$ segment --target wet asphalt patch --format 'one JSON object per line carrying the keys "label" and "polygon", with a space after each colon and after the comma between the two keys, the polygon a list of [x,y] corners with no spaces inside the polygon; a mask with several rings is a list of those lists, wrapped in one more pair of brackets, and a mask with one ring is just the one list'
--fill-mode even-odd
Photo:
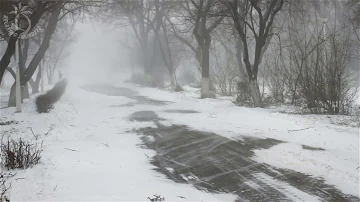
{"label": "wet asphalt patch", "polygon": [[297,196],[298,192],[290,191],[292,187],[319,198],[324,201],[359,201],[356,197],[344,194],[333,186],[325,184],[323,179],[314,177],[292,170],[276,168],[267,164],[259,163],[251,159],[255,155],[253,151],[260,149],[267,149],[284,142],[270,138],[262,139],[251,137],[244,137],[240,140],[232,140],[213,133],[193,130],[185,126],[176,125],[166,126],[157,123],[157,128],[144,128],[134,131],[140,135],[143,142],[142,148],[147,148],[156,151],[156,155],[152,158],[151,162],[156,168],[155,170],[167,176],[167,178],[179,183],[188,183],[200,190],[213,193],[230,193],[238,196],[239,201],[298,201],[302,199]]}

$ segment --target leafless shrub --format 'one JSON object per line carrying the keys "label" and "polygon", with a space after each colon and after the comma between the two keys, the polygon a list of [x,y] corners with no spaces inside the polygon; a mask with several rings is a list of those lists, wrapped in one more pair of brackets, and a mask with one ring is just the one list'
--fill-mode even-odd
{"label": "leafless shrub", "polygon": [[6,141],[1,143],[1,161],[4,167],[8,169],[8,170],[15,169],[25,169],[37,164],[38,164],[41,158],[42,146],[42,142],[40,146],[38,143],[31,143],[33,142],[22,140],[21,138],[17,140],[13,140],[9,139]]}
{"label": "leafless shrub", "polygon": [[269,90],[269,95],[263,95],[264,102],[271,103],[283,103],[285,102],[286,90],[286,80],[287,76],[285,70],[286,68],[284,60],[284,56],[281,54],[281,50],[280,49],[280,54],[273,55],[270,51],[267,58],[266,56],[265,59],[264,69],[260,72],[266,85],[268,92]]}
{"label": "leafless shrub", "polygon": [[18,122],[14,120],[10,120],[12,121],[6,121],[0,122],[0,125],[5,125],[18,124]]}
{"label": "leafless shrub", "polygon": [[236,103],[239,104],[244,105],[248,105],[250,106],[252,102],[251,91],[250,93],[249,83],[244,81],[242,81],[237,83],[237,92]]}
{"label": "leafless shrub", "polygon": [[3,201],[9,202],[10,201],[7,196],[8,194],[9,189],[11,188],[11,183],[10,185],[9,180],[16,174],[1,172],[0,175],[0,200]]}
{"label": "leafless shrub", "polygon": [[35,102],[38,113],[47,113],[52,109],[53,109],[54,104],[59,100],[64,93],[67,85],[67,81],[68,80],[64,79],[55,84],[53,88],[44,94],[37,96]]}
{"label": "leafless shrub", "polygon": [[215,41],[212,51],[214,58],[214,64],[211,69],[211,75],[214,86],[219,94],[226,96],[231,96],[236,93],[237,81],[239,81],[239,74],[238,65],[236,60],[236,56],[233,52],[229,47],[232,42],[224,42],[218,39],[221,46],[216,47]]}
{"label": "leafless shrub", "polygon": [[317,47],[316,49],[307,60],[299,79],[299,88],[301,95],[305,98],[306,104],[311,113],[346,114],[350,114],[357,91],[351,78],[348,66],[350,55],[350,41],[348,37],[340,35],[334,34],[323,48]]}
{"label": "leafless shrub", "polygon": [[52,104],[50,96],[46,95],[47,94],[44,94],[37,96],[35,101],[36,107],[38,113],[48,113],[52,108],[53,110],[53,102]]}
{"label": "leafless shrub", "polygon": [[178,84],[177,84],[174,89],[175,92],[180,92],[184,91],[183,87]]}

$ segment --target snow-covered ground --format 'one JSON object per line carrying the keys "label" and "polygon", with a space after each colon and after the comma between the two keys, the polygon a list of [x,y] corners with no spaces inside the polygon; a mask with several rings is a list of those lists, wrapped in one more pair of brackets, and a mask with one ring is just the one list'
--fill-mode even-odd
{"label": "snow-covered ground", "polygon": [[[157,127],[150,122],[133,122],[128,120],[128,116],[137,111],[152,110],[165,119],[164,124],[182,124],[198,130],[212,132],[233,139],[240,139],[245,136],[251,136],[259,138],[274,138],[285,142],[268,149],[255,150],[254,160],[281,168],[286,168],[325,179],[326,183],[333,185],[344,193],[359,196],[359,128],[334,125],[318,116],[291,115],[278,112],[274,109],[254,109],[235,106],[228,98],[208,99],[198,99],[199,95],[198,89],[186,87],[184,92],[177,93],[156,89],[142,88],[129,84],[119,84],[119,86],[134,89],[140,94],[156,100],[172,101],[170,105],[160,106],[139,105],[124,107],[114,107],[134,101],[125,97],[112,97],[84,91],[75,86],[70,85],[64,97],[49,114],[36,114],[32,99],[27,101],[21,114],[13,114],[14,108],[1,109],[1,119],[23,121],[17,125],[1,126],[1,132],[17,128],[16,136],[32,138],[30,127],[37,134],[41,134],[44,139],[44,149],[41,164],[23,171],[16,171],[17,175],[13,180],[10,199],[15,201],[32,200],[52,201],[57,200],[74,200],[79,201],[100,200],[143,201],[155,194],[163,195],[167,201],[184,200],[180,195],[191,201],[232,201],[236,199],[236,195],[226,194],[214,194],[202,192],[189,185],[177,184],[153,170],[154,166],[149,163],[149,157],[155,155],[155,151],[140,148],[141,141],[139,136],[130,131],[135,128],[141,128],[146,126]],[[187,114],[165,113],[171,109],[196,110],[198,114]],[[323,150],[305,150],[302,145],[306,146]],[[45,138],[45,134],[53,124],[54,129]]]}
{"label": "snow-covered ground", "polygon": [[12,128],[18,129],[16,136],[32,138],[30,127],[37,134],[44,135],[53,124],[54,129],[45,137],[43,153],[41,163],[30,169],[14,171],[18,174],[13,178],[10,199],[14,201],[34,200],[49,201],[58,201],[62,200],[73,201],[91,201],[96,200],[107,201],[111,200],[132,201],[146,201],[155,194],[163,195],[167,200],[181,200],[180,196],[186,196],[187,200],[197,201],[204,200],[210,201],[223,200],[232,200],[236,197],[224,194],[217,195],[201,192],[190,185],[179,185],[152,170],[153,166],[149,162],[149,157],[155,155],[153,151],[139,148],[138,144],[142,144],[140,138],[135,134],[127,131],[137,128],[152,125],[147,123],[137,123],[128,121],[127,117],[133,112],[138,110],[134,107],[128,108],[113,108],[108,106],[125,104],[132,100],[122,97],[109,97],[86,92],[75,88],[70,87],[62,99],[49,114],[37,114],[33,105],[33,100],[29,100],[25,103],[21,114],[13,114],[14,108],[1,109],[1,119],[25,121],[15,125],[1,126],[1,132],[5,133]]}

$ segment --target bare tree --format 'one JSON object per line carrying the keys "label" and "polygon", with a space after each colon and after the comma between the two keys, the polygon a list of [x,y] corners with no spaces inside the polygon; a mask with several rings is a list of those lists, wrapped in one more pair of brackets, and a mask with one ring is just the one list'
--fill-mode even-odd
{"label": "bare tree", "polygon": [[[61,11],[63,4],[57,4],[52,12],[45,30],[45,34],[41,44],[37,52],[31,61],[26,69],[27,70],[20,71],[22,75],[21,80],[20,78],[22,89],[26,88],[27,83],[32,77],[43,57],[50,44],[50,40],[52,35],[55,31]],[[15,83],[14,83],[10,93],[8,106],[14,106],[16,105],[15,98]],[[20,67],[22,62],[19,62]]]}
{"label": "bare tree", "polygon": [[[20,34],[24,31],[20,30],[13,35],[8,37],[7,41],[8,43],[6,50],[0,61],[0,81],[1,83],[4,73],[8,67],[8,66],[15,51],[15,45],[20,35]],[[48,2],[34,2],[29,0],[28,3],[32,3],[36,9],[34,9],[35,11],[31,17],[30,16],[32,29],[35,27],[41,18],[43,14],[47,12],[52,9],[54,9],[57,4]],[[3,13],[7,13],[11,11],[12,7],[16,2],[9,0],[5,0],[2,4]]]}
{"label": "bare tree", "polygon": [[74,27],[77,21],[76,18],[75,20],[69,24],[68,22],[64,21],[60,21],[59,23],[59,27],[58,31],[54,34],[52,41],[52,46],[48,49],[47,53],[43,59],[44,63],[46,66],[46,68],[44,68],[44,72],[46,72],[46,73],[48,84],[53,84],[54,82],[56,70],[64,63],[66,58],[69,56],[69,52],[68,48],[70,44],[74,42],[76,40],[76,36],[73,34],[74,30]]}
{"label": "bare tree", "polygon": [[155,8],[154,19],[156,20],[152,21],[150,20],[152,19],[147,19],[151,22],[150,24],[155,35],[155,37],[158,43],[158,46],[160,50],[163,61],[169,73],[171,83],[174,88],[176,85],[176,79],[174,63],[172,53],[170,46],[169,36],[167,32],[167,26],[164,21],[166,13],[164,13],[170,11],[171,1],[167,1],[165,0],[163,1],[155,0],[152,2]]}
{"label": "bare tree", "polygon": [[[214,0],[186,0],[180,3],[177,9],[177,17],[173,20],[182,20],[183,24],[179,26],[174,26],[179,23],[172,22],[169,16],[168,19],[177,38],[189,47],[195,54],[195,56],[200,65],[201,69],[202,78],[201,85],[201,97],[204,98],[213,96],[210,90],[210,56],[211,38],[211,34],[222,21],[225,16],[220,14],[224,11],[223,6],[220,1]],[[185,33],[191,31],[191,29],[196,42],[194,46],[189,40],[182,36]]]}
{"label": "bare tree", "polygon": [[320,5],[315,2],[299,1],[289,7],[287,19],[287,34],[284,38],[282,46],[286,51],[281,51],[286,59],[286,67],[281,71],[285,74],[281,76],[285,79],[285,91],[287,91],[292,104],[301,104],[307,108],[312,113],[325,113],[336,114],[340,113],[347,114],[351,108],[356,88],[350,75],[351,73],[350,65],[353,48],[353,44],[351,41],[351,27],[343,16],[344,12],[339,12],[338,8],[330,8],[336,6],[336,2],[325,6]]}
{"label": "bare tree", "polygon": [[[29,3],[31,3],[34,13],[30,17],[32,26],[36,25],[41,19],[46,23],[46,27],[44,31],[45,32],[37,51],[35,55],[31,59],[25,70],[26,58],[22,57],[28,52],[22,50],[21,60],[18,66],[22,67],[21,75],[20,76],[21,85],[25,90],[27,84],[32,78],[50,45],[51,39],[57,27],[58,22],[64,19],[64,17],[69,15],[73,15],[82,11],[91,12],[88,8],[95,7],[101,5],[101,1],[74,0],[70,1],[69,0],[51,1],[35,1],[29,0]],[[3,56],[0,62],[0,75],[2,80],[3,70],[7,70],[11,58],[14,53],[15,49],[15,44],[21,31],[19,31],[18,35],[12,35],[8,41],[8,45],[6,51]],[[14,100],[15,96],[15,85],[13,85],[10,95],[9,100],[9,106],[14,106],[15,104]],[[9,5],[11,5],[15,2],[13,2]],[[26,48],[26,42],[24,46]]]}
{"label": "bare tree", "polygon": [[116,12],[120,12],[121,16],[125,15],[131,27],[136,39],[140,51],[142,66],[143,64],[144,74],[146,78],[151,78],[152,72],[152,68],[150,60],[151,60],[151,54],[150,56],[151,51],[149,51],[149,34],[156,19],[153,11],[151,7],[153,5],[150,0],[127,0],[115,2],[116,8],[115,6]]}
{"label": "bare tree", "polygon": [[[269,0],[265,1],[255,0],[234,0],[225,2],[228,7],[236,29],[239,36],[242,42],[243,52],[243,59],[249,80],[249,84],[254,106],[258,107],[261,106],[261,96],[257,80],[258,78],[259,65],[261,64],[263,55],[269,44],[273,34],[273,26],[275,17],[283,6],[285,0]],[[249,37],[253,37],[255,40],[255,48],[254,55],[251,57],[249,50]],[[251,58],[254,58],[252,64],[250,61]]]}
{"label": "bare tree", "polygon": [[223,23],[219,25],[218,29],[215,30],[213,36],[214,39],[212,45],[211,51],[214,59],[211,62],[211,76],[213,80],[217,90],[220,90],[221,94],[229,96],[233,95],[236,91],[237,82],[241,81],[244,74],[242,76],[239,66],[237,58],[237,50],[236,43],[237,37],[234,33],[233,23],[227,21],[228,19],[224,19]]}

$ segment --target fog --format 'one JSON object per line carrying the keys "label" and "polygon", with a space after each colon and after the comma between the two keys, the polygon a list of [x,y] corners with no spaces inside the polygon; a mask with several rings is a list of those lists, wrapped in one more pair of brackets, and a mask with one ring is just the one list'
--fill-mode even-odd
{"label": "fog", "polygon": [[92,83],[116,82],[118,80],[122,80],[129,76],[129,51],[124,48],[121,44],[123,39],[127,38],[126,28],[114,29],[98,22],[88,22],[84,23],[77,23],[75,27],[76,35],[77,39],[76,40],[69,49],[70,54],[68,58],[66,58],[66,66],[62,67],[64,74],[69,80],[71,83],[81,85],[81,84]]}
{"label": "fog", "polygon": [[25,0],[0,0],[0,150],[0,201],[91,201],[189,201],[360,201],[359,185],[360,123],[360,0],[335,1],[331,0],[234,0],[230,1],[194,0],[173,1],[167,0],[59,0],[55,1]]}

